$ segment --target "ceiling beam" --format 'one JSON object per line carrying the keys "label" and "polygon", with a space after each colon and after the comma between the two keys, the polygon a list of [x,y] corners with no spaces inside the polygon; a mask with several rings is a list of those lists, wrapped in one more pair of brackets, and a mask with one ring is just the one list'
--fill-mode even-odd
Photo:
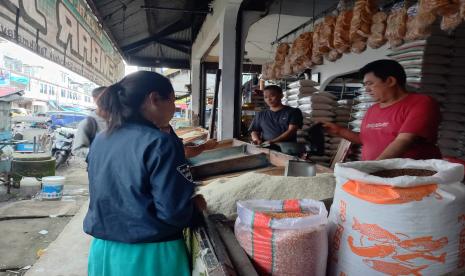
{"label": "ceiling beam", "polygon": [[96,17],[97,17],[98,22],[102,25],[103,29],[109,37],[112,42],[113,45],[117,50],[123,59],[124,57],[123,51],[115,38],[113,34],[103,19],[101,15],[99,10],[93,0],[86,0],[87,3]]}
{"label": "ceiling beam", "polygon": [[131,56],[127,56],[127,60],[129,65],[132,65],[146,67],[155,67],[159,68],[164,67],[175,69],[189,69],[190,67],[190,63],[189,59],[173,59],[157,58],[149,57]]}
{"label": "ceiling beam", "polygon": [[186,54],[189,54],[190,52],[190,46],[184,46],[180,44],[176,44],[175,42],[163,39],[158,39],[157,42],[166,46],[173,49],[177,50]]}
{"label": "ceiling beam", "polygon": [[160,39],[161,38],[165,37],[174,33],[176,33],[186,29],[190,27],[190,22],[186,21],[182,18],[171,24],[159,32],[152,36],[148,37],[127,45],[121,47],[122,51],[126,53],[126,54],[144,47],[149,44]]}

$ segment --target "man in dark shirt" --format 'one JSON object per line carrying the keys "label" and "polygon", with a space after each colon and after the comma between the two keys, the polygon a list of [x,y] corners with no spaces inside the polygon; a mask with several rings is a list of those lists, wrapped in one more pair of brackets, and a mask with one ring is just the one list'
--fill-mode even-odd
{"label": "man in dark shirt", "polygon": [[266,141],[271,144],[281,142],[297,142],[297,130],[301,128],[303,124],[303,117],[300,109],[290,107],[282,104],[281,100],[283,97],[283,91],[279,86],[273,85],[269,85],[264,88],[264,98],[265,102],[269,107],[269,109],[258,113],[253,120],[249,130],[252,131],[252,143],[259,145]]}

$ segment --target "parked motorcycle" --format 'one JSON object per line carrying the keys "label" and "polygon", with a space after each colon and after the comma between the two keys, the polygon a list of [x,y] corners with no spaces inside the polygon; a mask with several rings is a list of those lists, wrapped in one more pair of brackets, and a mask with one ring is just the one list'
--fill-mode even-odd
{"label": "parked motorcycle", "polygon": [[61,131],[57,130],[55,136],[55,140],[52,147],[52,156],[54,156],[56,160],[56,168],[58,168],[64,164],[67,163],[72,154],[71,152],[74,138],[74,134],[69,132]]}

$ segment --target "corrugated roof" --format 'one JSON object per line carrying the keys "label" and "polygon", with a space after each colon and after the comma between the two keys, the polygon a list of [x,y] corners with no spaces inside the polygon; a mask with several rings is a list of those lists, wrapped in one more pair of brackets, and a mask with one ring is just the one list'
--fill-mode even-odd
{"label": "corrugated roof", "polygon": [[190,58],[190,49],[195,36],[198,32],[209,8],[210,0],[160,0],[156,1],[138,0],[122,0],[118,1],[110,0],[101,1],[93,0],[87,0],[108,33],[120,50],[126,61],[132,65],[156,67],[189,68]]}

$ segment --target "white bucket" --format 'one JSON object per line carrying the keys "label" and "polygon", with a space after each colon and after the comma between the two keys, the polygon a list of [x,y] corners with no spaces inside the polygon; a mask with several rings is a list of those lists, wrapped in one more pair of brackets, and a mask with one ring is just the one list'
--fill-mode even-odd
{"label": "white bucket", "polygon": [[42,178],[42,199],[47,200],[57,200],[62,198],[63,191],[63,187],[66,179],[64,176],[48,176]]}

